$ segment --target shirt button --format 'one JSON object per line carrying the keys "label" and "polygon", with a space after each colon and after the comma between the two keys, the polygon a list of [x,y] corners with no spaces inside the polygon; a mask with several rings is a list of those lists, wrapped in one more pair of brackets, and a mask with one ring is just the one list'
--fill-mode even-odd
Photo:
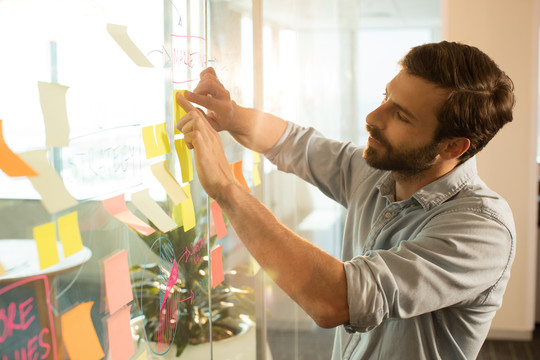
{"label": "shirt button", "polygon": [[392,213],[390,212],[386,212],[384,216],[385,216],[386,219],[388,219],[392,217]]}

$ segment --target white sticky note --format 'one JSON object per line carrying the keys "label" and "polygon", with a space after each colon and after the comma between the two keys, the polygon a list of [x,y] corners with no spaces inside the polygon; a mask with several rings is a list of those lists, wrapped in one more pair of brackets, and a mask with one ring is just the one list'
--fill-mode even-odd
{"label": "white sticky note", "polygon": [[149,189],[144,189],[131,195],[132,202],[141,213],[145,216],[157,227],[163,232],[168,232],[172,230],[178,226],[174,220],[166,214],[164,210],[160,207],[154,199],[152,199],[149,193]]}
{"label": "white sticky note", "polygon": [[173,176],[168,169],[168,162],[166,159],[165,161],[156,163],[151,165],[151,170],[154,175],[159,181],[175,205],[177,205],[181,203],[188,198],[188,197],[182,188]]}
{"label": "white sticky note", "polygon": [[111,24],[107,24],[107,31],[122,49],[131,59],[136,65],[143,67],[153,67],[152,63],[150,62],[142,52],[135,44],[132,40],[127,33],[127,27],[122,25]]}
{"label": "white sticky note", "polygon": [[40,96],[40,101],[45,124],[46,136],[46,146],[60,147],[69,145],[69,125],[67,116],[66,101],[66,92],[70,88],[56,83],[38,82],[38,88]]}
{"label": "white sticky note", "polygon": [[59,175],[50,164],[47,159],[47,150],[37,150],[18,154],[20,157],[40,175],[28,178],[36,190],[41,195],[43,204],[47,211],[51,214],[77,205],[77,201],[73,197],[68,191]]}

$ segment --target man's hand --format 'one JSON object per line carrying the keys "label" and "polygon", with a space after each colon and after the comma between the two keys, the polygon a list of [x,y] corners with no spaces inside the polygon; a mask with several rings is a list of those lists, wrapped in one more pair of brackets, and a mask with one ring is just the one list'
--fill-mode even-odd
{"label": "man's hand", "polygon": [[237,130],[238,124],[235,124],[235,114],[234,103],[231,99],[230,94],[219,80],[215,71],[211,66],[201,72],[198,85],[193,92],[185,91],[185,97],[190,101],[206,108],[208,111],[206,116],[208,121],[216,131],[226,130],[233,133]]}
{"label": "man's hand", "polygon": [[188,113],[180,119],[176,125],[179,130],[184,134],[184,140],[188,148],[194,150],[195,164],[200,182],[207,194],[214,199],[218,199],[223,195],[228,185],[236,183],[236,181],[231,171],[223,149],[219,135],[207,119],[202,111],[196,108],[178,92],[176,100],[181,107]]}

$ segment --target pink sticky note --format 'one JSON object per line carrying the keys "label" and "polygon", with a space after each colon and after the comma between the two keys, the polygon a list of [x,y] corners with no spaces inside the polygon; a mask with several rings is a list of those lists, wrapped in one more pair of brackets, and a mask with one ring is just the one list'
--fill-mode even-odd
{"label": "pink sticky note", "polygon": [[138,232],[142,234],[147,236],[155,232],[155,230],[136,216],[128,209],[125,201],[124,194],[120,194],[120,195],[104,200],[103,204],[107,211],[114,217],[120,221],[131,227]]}
{"label": "pink sticky note", "polygon": [[133,300],[127,255],[128,250],[124,250],[104,260],[104,270],[105,288],[109,310],[111,315]]}
{"label": "pink sticky note", "polygon": [[172,288],[176,282],[178,278],[178,269],[176,261],[174,261],[170,276],[167,285],[165,294],[161,305],[160,310],[163,310],[163,308],[170,292]]}
{"label": "pink sticky note", "polygon": [[224,221],[221,207],[219,205],[216,201],[212,201],[211,204],[211,209],[215,228],[216,230],[218,240],[219,239],[223,238],[227,234],[227,230]]}
{"label": "pink sticky note", "polygon": [[108,326],[109,348],[111,360],[128,360],[135,354],[130,323],[130,311],[131,305],[130,305],[108,319]]}
{"label": "pink sticky note", "polygon": [[222,251],[223,245],[211,250],[211,258],[212,288],[214,288],[221,283],[224,279],[224,273],[222,259]]}

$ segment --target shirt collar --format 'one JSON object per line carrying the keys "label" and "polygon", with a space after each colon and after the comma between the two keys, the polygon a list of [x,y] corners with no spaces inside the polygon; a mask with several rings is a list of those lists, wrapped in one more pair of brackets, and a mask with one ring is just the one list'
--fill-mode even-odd
{"label": "shirt collar", "polygon": [[[463,187],[469,183],[471,179],[477,175],[476,158],[474,157],[461,164],[442,177],[425,186],[416,192],[412,197],[427,211],[441,204],[458,193]],[[391,172],[387,172],[382,178],[377,186],[381,196],[387,198],[390,202],[394,201],[394,197],[395,181]]]}

